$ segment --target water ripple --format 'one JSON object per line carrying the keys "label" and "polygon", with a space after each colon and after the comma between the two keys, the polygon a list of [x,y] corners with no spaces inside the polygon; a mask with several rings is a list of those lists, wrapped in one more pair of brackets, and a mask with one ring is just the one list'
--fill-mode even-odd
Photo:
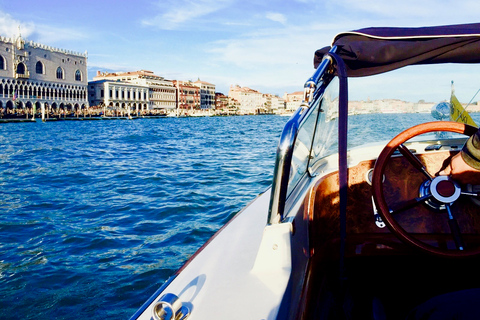
{"label": "water ripple", "polygon": [[286,118],[271,116],[252,117],[145,119],[133,121],[48,122],[5,124],[0,127],[0,186],[3,192],[0,201],[0,318],[5,319],[79,319],[129,318],[157,288],[217,230],[233,215],[271,183],[275,150]]}

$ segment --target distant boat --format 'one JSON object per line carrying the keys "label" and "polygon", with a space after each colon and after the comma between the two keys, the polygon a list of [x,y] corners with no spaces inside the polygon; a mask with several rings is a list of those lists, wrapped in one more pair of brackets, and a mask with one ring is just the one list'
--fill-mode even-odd
{"label": "distant boat", "polygon": [[294,115],[295,111],[290,110],[286,110],[286,111],[278,114],[281,116],[290,117]]}

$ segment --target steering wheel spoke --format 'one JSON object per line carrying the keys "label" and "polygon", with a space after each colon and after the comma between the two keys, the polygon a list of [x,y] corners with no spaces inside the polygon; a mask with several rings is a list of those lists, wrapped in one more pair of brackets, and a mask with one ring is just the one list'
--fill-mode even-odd
{"label": "steering wheel spoke", "polygon": [[461,194],[464,195],[476,198],[480,198],[480,194],[479,194],[475,192],[472,192],[463,190],[462,189]]}
{"label": "steering wheel spoke", "polygon": [[429,194],[424,196],[409,200],[402,203],[398,206],[393,209],[390,209],[389,211],[391,215],[395,215],[405,211],[425,202],[426,201],[432,198],[432,194]]}
{"label": "steering wheel spoke", "polygon": [[423,164],[403,143],[398,146],[398,149],[403,156],[418,170],[422,173],[430,180],[434,179],[433,178],[428,172]]}
{"label": "steering wheel spoke", "polygon": [[465,245],[463,240],[459,226],[457,221],[453,215],[451,210],[451,206],[450,204],[446,204],[446,208],[448,213],[448,223],[455,243],[458,250],[463,250],[465,249]]}

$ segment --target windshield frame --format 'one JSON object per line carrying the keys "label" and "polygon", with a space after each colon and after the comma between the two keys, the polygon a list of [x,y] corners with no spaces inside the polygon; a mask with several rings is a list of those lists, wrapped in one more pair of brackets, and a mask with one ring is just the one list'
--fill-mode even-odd
{"label": "windshield frame", "polygon": [[[337,65],[339,64],[344,67],[343,61],[339,57],[334,54],[336,47],[334,47],[317,69],[313,76],[306,82],[305,87],[304,101],[301,106],[287,123],[284,128],[277,150],[275,166],[269,207],[268,224],[273,224],[280,223],[285,217],[285,207],[286,201],[291,192],[288,187],[290,180],[290,173],[292,165],[292,158],[295,144],[299,130],[303,122],[307,120],[315,108],[311,108],[317,103],[320,103],[324,93],[333,78],[333,74],[338,73]],[[339,151],[341,146],[346,146],[346,119],[348,104],[347,81],[345,72],[340,71],[339,92],[340,92],[339,105],[339,117],[344,113],[344,125],[339,125],[339,129],[345,130],[343,133],[345,140],[344,144],[339,142]],[[309,173],[309,163],[307,163],[306,169],[302,176],[304,176]],[[312,141],[315,137],[316,123],[315,128],[311,135]],[[339,59],[341,60],[334,67],[334,60]],[[345,150],[345,158],[344,162],[346,165],[346,147]],[[309,151],[311,153],[311,144]],[[340,98],[343,94],[344,98]],[[343,107],[344,111],[340,111]]]}

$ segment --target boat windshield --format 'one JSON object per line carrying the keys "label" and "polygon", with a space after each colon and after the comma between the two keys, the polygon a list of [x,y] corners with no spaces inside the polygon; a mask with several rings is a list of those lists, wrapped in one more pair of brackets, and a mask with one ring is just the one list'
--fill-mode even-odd
{"label": "boat windshield", "polygon": [[[455,77],[455,73],[470,75],[472,65],[443,65],[436,66],[419,66],[405,67],[394,72],[361,78],[348,78],[348,130],[347,149],[351,151],[358,147],[369,145],[378,148],[384,145],[403,130],[422,123],[440,120],[449,121],[450,112],[443,112],[440,117],[438,112],[433,112],[439,103],[449,101],[453,96],[462,97],[465,110],[470,113],[475,123],[480,123],[480,109],[473,99],[480,90],[470,77],[462,78]],[[269,223],[275,223],[285,218],[286,206],[295,203],[286,201],[293,194],[305,175],[313,176],[324,170],[334,170],[339,167],[335,157],[328,157],[338,153],[338,120],[341,81],[334,76],[328,84],[322,82],[331,79],[329,73],[317,83],[317,92],[306,110],[300,109],[287,124],[282,135],[277,156],[269,217]],[[435,133],[428,133],[414,138],[415,140],[430,141],[434,144],[438,144],[438,139],[457,138],[457,134]],[[459,85],[451,86],[452,79],[457,79]],[[375,98],[370,100],[370,94]]]}
{"label": "boat windshield", "polygon": [[321,97],[314,102],[299,127],[298,134],[294,146],[290,169],[287,198],[298,183],[302,176],[312,169],[319,160],[328,155],[336,152],[338,144],[337,126],[339,99],[339,82],[337,76],[331,81]]}

